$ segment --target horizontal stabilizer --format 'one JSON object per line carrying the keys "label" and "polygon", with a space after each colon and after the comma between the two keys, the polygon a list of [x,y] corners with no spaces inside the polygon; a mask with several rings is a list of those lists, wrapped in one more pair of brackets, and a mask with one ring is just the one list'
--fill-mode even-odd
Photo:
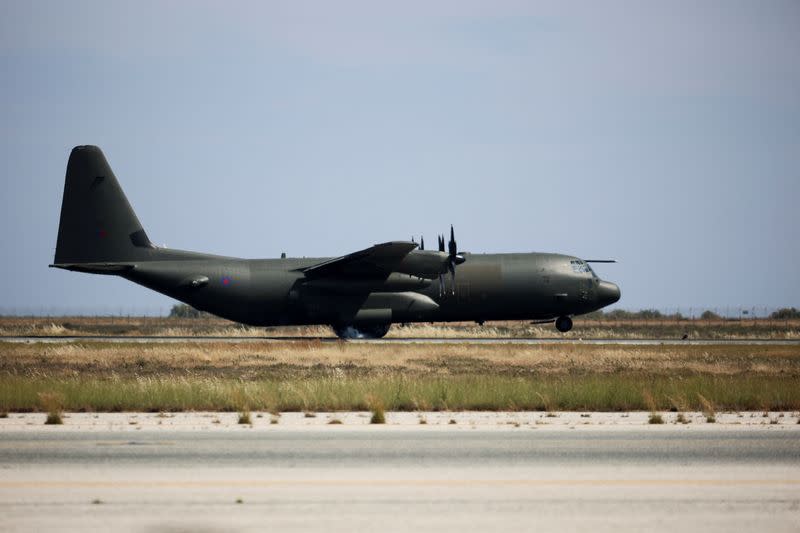
{"label": "horizontal stabilizer", "polygon": [[61,263],[48,265],[52,268],[58,268],[73,271],[89,273],[104,274],[117,274],[134,269],[136,265],[129,263]]}

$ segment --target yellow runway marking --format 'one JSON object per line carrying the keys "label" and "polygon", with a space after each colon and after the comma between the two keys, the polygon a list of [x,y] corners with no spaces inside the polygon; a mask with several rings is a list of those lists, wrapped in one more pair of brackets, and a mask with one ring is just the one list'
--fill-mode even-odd
{"label": "yellow runway marking", "polygon": [[355,480],[321,479],[297,480],[275,479],[277,480],[237,480],[159,481],[0,481],[0,489],[116,488],[120,489],[143,488],[222,488],[227,487],[246,488],[295,487],[360,487],[364,486],[387,487],[418,486],[468,487],[475,486],[539,486],[543,487],[578,486],[720,486],[718,487],[800,485],[800,479],[606,479],[567,480],[563,479],[465,479],[461,480],[443,479],[373,480],[369,479]]}

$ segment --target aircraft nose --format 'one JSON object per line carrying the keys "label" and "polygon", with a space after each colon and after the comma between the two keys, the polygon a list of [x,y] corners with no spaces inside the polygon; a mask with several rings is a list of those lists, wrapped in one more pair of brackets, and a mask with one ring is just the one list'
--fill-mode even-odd
{"label": "aircraft nose", "polygon": [[616,284],[606,281],[600,281],[598,285],[597,295],[598,299],[598,303],[602,306],[608,306],[618,301],[621,296],[621,292],[619,288]]}

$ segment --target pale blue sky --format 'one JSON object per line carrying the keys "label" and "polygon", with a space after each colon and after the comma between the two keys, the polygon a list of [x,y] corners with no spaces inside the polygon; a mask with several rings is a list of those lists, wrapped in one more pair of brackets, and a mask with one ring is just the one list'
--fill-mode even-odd
{"label": "pale blue sky", "polygon": [[152,240],[171,247],[247,257],[338,255],[380,242],[424,234],[430,243],[453,222],[461,249],[477,252],[557,251],[589,258],[617,258],[619,265],[597,267],[601,276],[622,285],[622,308],[800,304],[798,227],[800,190],[800,3],[795,1],[693,2],[403,2],[393,6],[375,2],[0,2],[0,240],[0,309],[140,309],[170,306],[171,300],[122,280],[47,269],[55,243],[66,159],[74,144],[97,144],[103,149]]}

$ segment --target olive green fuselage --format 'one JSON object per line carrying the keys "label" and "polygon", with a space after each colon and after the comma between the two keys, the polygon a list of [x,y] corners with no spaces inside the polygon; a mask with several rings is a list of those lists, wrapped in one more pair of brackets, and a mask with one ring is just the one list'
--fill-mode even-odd
{"label": "olive green fuselage", "polygon": [[443,276],[444,290],[440,290],[439,279],[430,280],[406,274],[394,273],[385,278],[308,279],[301,269],[323,262],[325,258],[238,259],[159,249],[154,251],[152,260],[137,263],[119,274],[129,280],[221,317],[252,325],[393,323],[450,321],[541,320],[586,313],[604,307],[619,299],[619,290],[615,285],[600,280],[580,259],[566,255],[538,253],[492,254],[466,254],[466,261],[458,266],[454,289],[450,275]]}

